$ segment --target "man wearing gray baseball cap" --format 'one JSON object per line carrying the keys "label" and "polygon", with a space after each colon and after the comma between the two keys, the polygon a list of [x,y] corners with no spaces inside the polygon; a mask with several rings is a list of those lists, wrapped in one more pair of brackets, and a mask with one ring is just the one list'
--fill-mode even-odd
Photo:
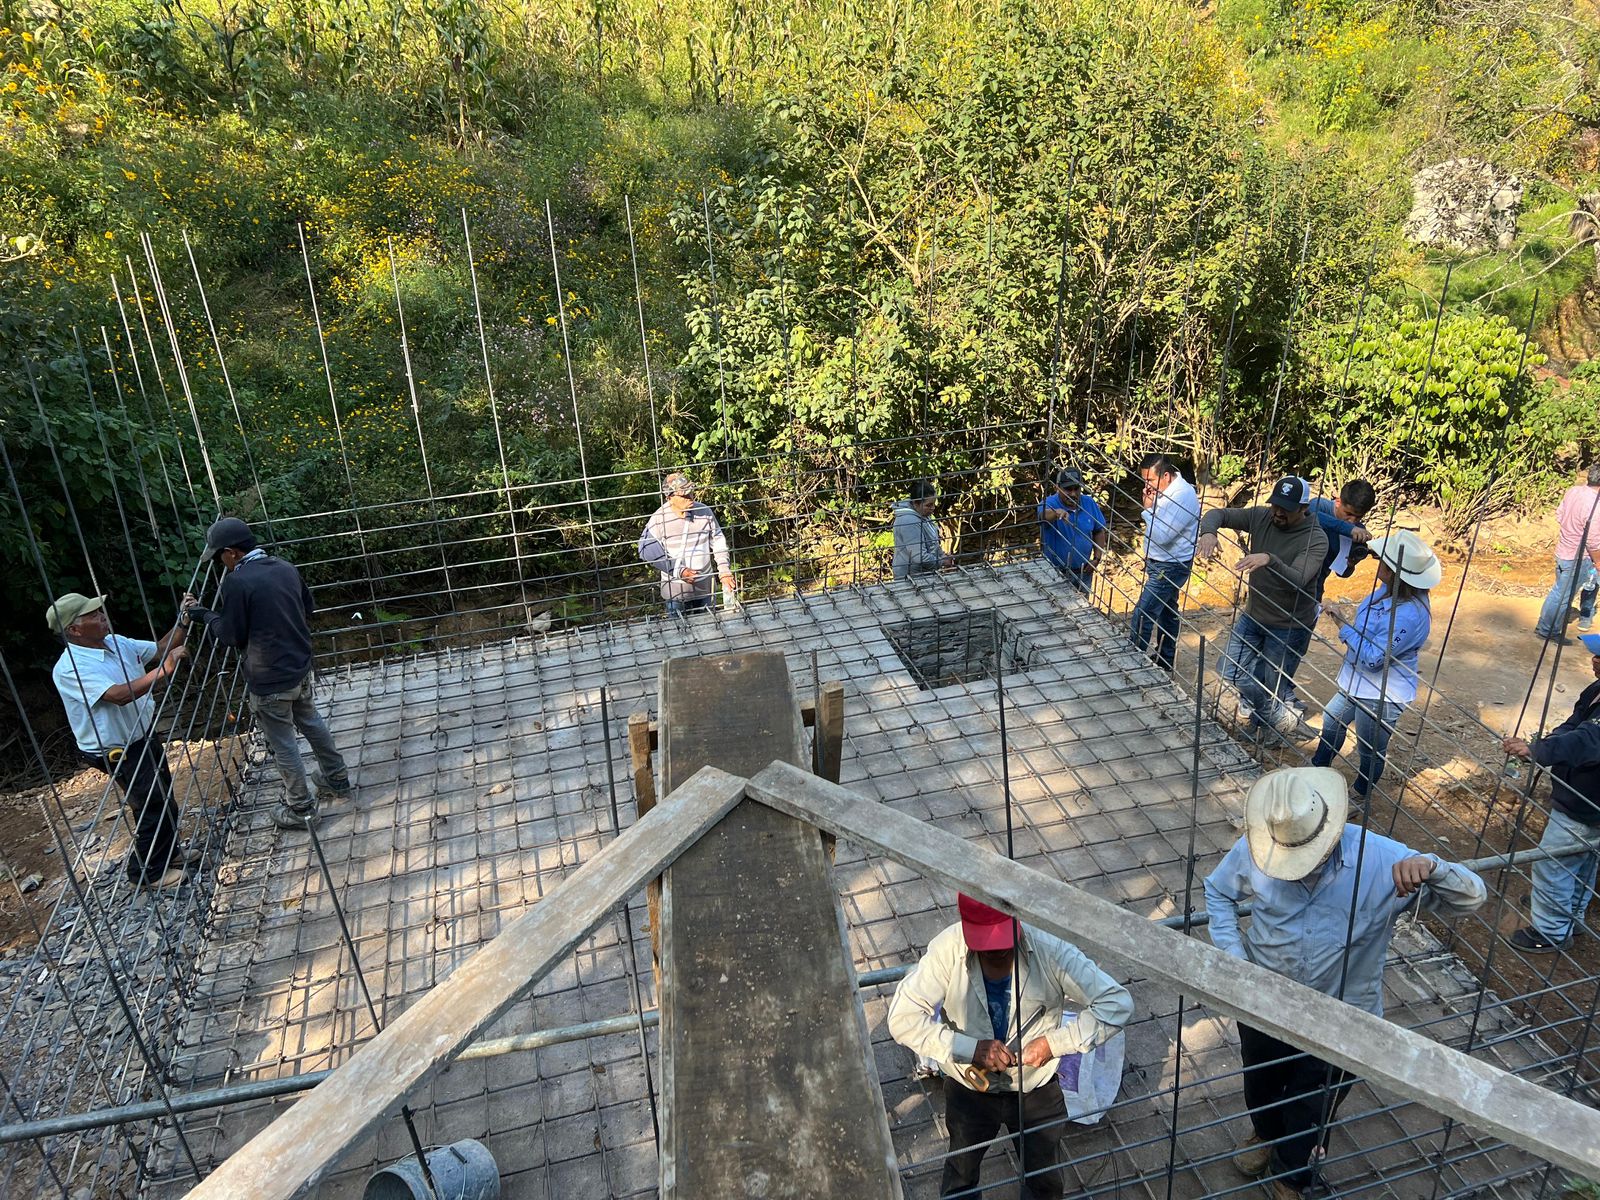
{"label": "man wearing gray baseball cap", "polygon": [[81,758],[112,778],[123,794],[134,841],[124,867],[132,882],[158,890],[179,887],[185,879],[184,868],[200,860],[177,845],[179,817],[163,743],[155,727],[157,705],[153,693],[171,680],[187,653],[188,620],[183,617],[158,641],[150,642],[113,633],[104,597],[67,593],[54,600],[45,613],[47,625],[66,645],[51,674],[64,707]]}
{"label": "man wearing gray baseball cap", "polygon": [[221,518],[208,529],[202,563],[217,559],[225,569],[218,612],[195,605],[187,610],[220,644],[238,650],[250,704],[284,782],[286,799],[272,813],[273,822],[284,829],[305,829],[317,815],[317,797],[312,795],[295,732],[305,736],[321,771],[314,781],[318,792],[343,800],[351,794],[349,771],[314,701],[314,675],[309,618],[315,610],[312,596],[295,566],[262,550],[248,524],[237,518]]}

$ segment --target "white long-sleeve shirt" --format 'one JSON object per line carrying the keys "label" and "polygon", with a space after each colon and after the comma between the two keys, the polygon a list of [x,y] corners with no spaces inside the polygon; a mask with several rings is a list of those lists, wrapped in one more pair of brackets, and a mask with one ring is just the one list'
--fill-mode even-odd
{"label": "white long-sleeve shirt", "polygon": [[[1021,970],[1021,1005],[1009,1013],[1011,1041],[1020,1037],[1023,1047],[1040,1035],[1047,1038],[1053,1057],[1040,1067],[1023,1069],[1023,1091],[1031,1091],[1053,1080],[1060,1055],[1085,1052],[1109,1039],[1132,1015],[1131,994],[1070,943],[1024,924],[1014,967]],[[891,1037],[917,1054],[938,1061],[943,1071],[964,1084],[961,1067],[970,1064],[979,1042],[994,1038],[982,972],[977,955],[968,950],[959,921],[936,935],[916,967],[897,987],[887,1017]],[[1009,1071],[988,1073],[992,1090],[1017,1090],[1017,1067]],[[1071,1023],[1063,1026],[1060,1020],[1069,1000],[1079,1012]]]}
{"label": "white long-sleeve shirt", "polygon": [[[661,574],[663,596],[669,599],[680,598],[676,593],[689,590],[706,595],[711,594],[714,583],[709,571],[714,561],[719,575],[732,574],[731,557],[725,536],[716,517],[707,505],[697,502],[680,515],[669,503],[661,506],[648,520],[641,534],[638,549],[642,559]],[[691,583],[684,582],[684,569],[693,570],[698,577]]]}
{"label": "white long-sleeve shirt", "polygon": [[1146,556],[1148,561],[1187,563],[1194,559],[1200,519],[1200,507],[1196,490],[1180,475],[1174,475],[1173,480],[1156,496],[1152,506],[1143,510],[1141,516],[1146,532]]}

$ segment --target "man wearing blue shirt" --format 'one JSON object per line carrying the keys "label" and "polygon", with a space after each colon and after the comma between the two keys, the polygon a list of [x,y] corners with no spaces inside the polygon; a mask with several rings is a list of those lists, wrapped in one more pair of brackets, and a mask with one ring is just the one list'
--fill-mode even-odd
{"label": "man wearing blue shirt", "polygon": [[[1382,977],[1388,947],[1397,919],[1411,907],[1454,915],[1470,914],[1487,899],[1483,880],[1466,868],[1433,855],[1421,855],[1397,841],[1346,823],[1348,803],[1343,776],[1327,767],[1283,768],[1259,777],[1247,796],[1244,834],[1204,882],[1211,940],[1219,948],[1381,1017],[1383,1009]],[[1313,1181],[1315,1162],[1324,1155],[1328,1126],[1354,1079],[1346,1072],[1240,1022],[1244,1093],[1255,1134],[1233,1160],[1248,1176],[1270,1175],[1274,1200],[1297,1200]],[[1239,907],[1253,896],[1249,929],[1240,931]]]}
{"label": "man wearing blue shirt", "polygon": [[1055,491],[1037,507],[1043,556],[1070,582],[1080,591],[1088,592],[1094,571],[1108,543],[1108,524],[1101,508],[1094,499],[1083,494],[1083,482],[1080,472],[1073,468],[1063,468],[1056,476]]}
{"label": "man wearing blue shirt", "polygon": [[1150,454],[1142,461],[1139,471],[1143,486],[1141,519],[1145,527],[1146,579],[1130,619],[1130,643],[1141,652],[1150,649],[1154,663],[1169,672],[1174,668],[1177,637],[1180,626],[1181,595],[1191,573],[1201,516],[1198,495],[1170,458],[1162,454]]}
{"label": "man wearing blue shirt", "polygon": [[114,780],[123,794],[133,835],[133,846],[124,864],[128,879],[140,885],[162,889],[178,887],[185,879],[183,868],[197,863],[199,856],[182,850],[177,841],[179,818],[163,743],[155,727],[157,704],[152,692],[168,683],[187,654],[188,621],[182,618],[156,643],[113,634],[104,597],[69,593],[57,598],[46,611],[47,625],[66,645],[51,674],[63,704],[81,757]]}

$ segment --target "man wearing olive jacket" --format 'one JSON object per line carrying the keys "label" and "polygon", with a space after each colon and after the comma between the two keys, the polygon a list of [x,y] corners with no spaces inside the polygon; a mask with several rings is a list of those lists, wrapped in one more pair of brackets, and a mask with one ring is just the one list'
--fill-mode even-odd
{"label": "man wearing olive jacket", "polygon": [[[941,1196],[975,1194],[982,1157],[1002,1126],[1021,1138],[1025,1197],[1062,1197],[1059,1140],[1068,1111],[1056,1074],[1060,1055],[1085,1052],[1109,1039],[1132,1015],[1131,995],[1070,944],[964,895],[957,898],[961,920],[935,936],[922,959],[896,990],[887,1018],[891,1037],[917,1054],[937,1061],[945,1076],[946,1118],[951,1140],[941,1183]],[[1061,1017],[1069,1002],[1079,1015],[1064,1026]]]}
{"label": "man wearing olive jacket", "polygon": [[1242,509],[1214,509],[1203,516],[1195,554],[1202,559],[1216,555],[1219,530],[1228,528],[1248,535],[1250,552],[1236,564],[1239,572],[1249,576],[1249,596],[1234,625],[1220,667],[1222,677],[1233,690],[1224,693],[1221,716],[1273,728],[1286,736],[1298,730],[1298,717],[1278,699],[1280,685],[1300,634],[1314,626],[1317,616],[1318,591],[1326,559],[1327,539],[1317,520],[1309,515],[1310,486],[1305,480],[1291,475],[1275,483],[1268,504]]}

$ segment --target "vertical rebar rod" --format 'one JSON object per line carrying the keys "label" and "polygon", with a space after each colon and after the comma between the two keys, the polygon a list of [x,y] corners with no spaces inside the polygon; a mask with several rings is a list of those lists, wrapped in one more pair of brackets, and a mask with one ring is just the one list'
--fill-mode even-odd
{"label": "vertical rebar rod", "polygon": [[392,237],[386,240],[388,257],[399,328],[404,371],[428,498],[430,515],[440,559],[447,596],[452,612],[456,607],[456,599],[442,533],[435,486],[427,453],[423,426],[398,275]]}
{"label": "vertical rebar rod", "polygon": [[[41,801],[41,810],[63,864],[67,866],[65,876],[84,916],[84,923],[106,974],[106,980],[122,1013],[137,1051],[145,1066],[149,1082],[156,1092],[195,1178],[200,1179],[203,1174],[171,1103],[170,1095],[158,1061],[146,1039],[124,988],[119,967],[93,915],[93,911],[78,872],[70,867],[72,860],[66,839]],[[4,654],[0,652],[0,670],[19,713],[27,711]],[[31,747],[40,763],[46,760],[31,724],[25,721],[24,726]]]}
{"label": "vertical rebar rod", "polygon": [[[159,522],[155,512],[155,499],[152,495],[142,455],[136,444],[133,428],[106,326],[101,325],[102,347],[107,359],[107,369],[112,381],[130,461],[135,470],[153,542],[160,548],[163,540]],[[174,520],[181,522],[176,506],[176,499],[167,480],[167,492],[173,503]],[[155,430],[149,430],[150,435],[154,436]]]}
{"label": "vertical rebar rod", "polygon": [[[154,296],[157,302],[158,312],[166,332],[181,390],[187,405],[196,435],[197,444],[213,498],[215,513],[220,516],[222,512],[221,496],[187,370],[178,342],[176,328],[167,299],[166,291],[150,236],[146,233],[141,238]],[[143,305],[136,284],[133,293],[143,318]]]}
{"label": "vertical rebar rod", "polygon": [[529,632],[533,632],[533,616],[528,594],[520,534],[512,492],[501,424],[493,382],[475,260],[466,208],[462,206],[461,213],[466,252],[487,395],[499,461],[507,514],[510,525],[516,569],[525,627]]}
{"label": "vertical rebar rod", "polygon": [[702,189],[702,208],[708,258],[708,271],[710,302],[710,312],[715,350],[722,425],[724,436],[723,466],[725,483],[732,484],[731,428],[726,383],[719,292],[716,273],[716,264],[709,209],[709,194]]}
{"label": "vertical rebar rod", "polygon": [[631,207],[631,198],[624,194],[624,207],[639,329],[643,370],[651,425],[652,447],[658,492],[663,478],[658,415],[649,356],[647,330],[642,295],[642,288]]}
{"label": "vertical rebar rod", "polygon": [[297,235],[303,263],[320,360],[327,389],[343,473],[346,482],[356,534],[368,587],[369,601],[375,609],[378,603],[375,583],[372,577],[372,565],[360,508],[355,491],[347,444],[345,440],[343,419],[337,399],[327,347],[327,340],[320,314],[320,307],[315,287],[303,222],[297,222]]}
{"label": "vertical rebar rod", "polygon": [[[641,1060],[643,1064],[653,1131],[658,1155],[660,1151],[660,1127],[646,1032],[638,962],[628,897],[621,904],[628,953],[630,990],[637,1019],[637,1035]],[[603,746],[613,838],[620,837],[620,821],[610,719],[609,686],[602,685],[600,694]]]}
{"label": "vertical rebar rod", "polygon": [[122,492],[113,464],[110,444],[105,432],[103,419],[95,396],[87,358],[78,328],[73,326],[73,336],[78,362],[98,441],[100,445],[107,479],[120,526],[129,555],[129,564],[144,617],[153,632],[156,626],[139,561],[140,557],[134,545],[132,531],[123,501]]}
{"label": "vertical rebar rod", "polygon": [[[183,446],[182,432],[173,409],[138,293],[138,285],[131,256],[125,256],[130,281],[152,359],[152,365],[167,413],[167,427],[173,431],[177,453],[189,498],[197,516],[201,515],[192,475]],[[115,274],[111,279],[114,296],[148,425],[154,431],[158,426],[150,400],[125,304]],[[160,467],[173,503],[175,523],[181,538],[183,525],[163,452],[158,438],[155,444]]]}
{"label": "vertical rebar rod", "polygon": [[182,239],[196,284],[199,297],[229,401],[234,414],[245,458],[257,499],[260,505],[269,541],[276,541],[270,510],[258,470],[250,440],[227,366],[217,327],[211,313],[208,298],[188,234],[186,229],[182,234]]}
{"label": "vertical rebar rod", "polygon": [[[347,922],[334,880],[315,828],[315,817],[306,821],[305,828],[318,863],[346,950],[350,957],[353,972],[375,1031],[381,1034],[383,1025],[365,978],[356,946]],[[430,1196],[437,1200],[441,1199],[426,1153],[417,1131],[412,1110],[408,1104],[401,1103],[400,1112]]]}
{"label": "vertical rebar rod", "polygon": [[552,206],[546,198],[545,205],[554,284],[563,349],[563,357],[569,389],[580,468],[583,478],[583,494],[593,566],[595,590],[594,608],[597,615],[603,612],[604,601],[599,547],[595,536],[593,500],[587,463],[587,456],[572,360]]}
{"label": "vertical rebar rod", "polygon": [[[1191,806],[1185,865],[1185,881],[1181,932],[1187,937],[1193,931],[1193,891],[1196,869],[1196,847],[1203,733],[1203,708],[1207,639],[1202,635],[1197,648],[1193,719],[1193,741],[1191,767]],[[1182,1083],[1183,1032],[1186,1007],[1186,994],[1179,992],[1177,1009],[1172,1099],[1169,1121],[1165,1198],[1172,1200],[1176,1169],[1176,1158]]]}

